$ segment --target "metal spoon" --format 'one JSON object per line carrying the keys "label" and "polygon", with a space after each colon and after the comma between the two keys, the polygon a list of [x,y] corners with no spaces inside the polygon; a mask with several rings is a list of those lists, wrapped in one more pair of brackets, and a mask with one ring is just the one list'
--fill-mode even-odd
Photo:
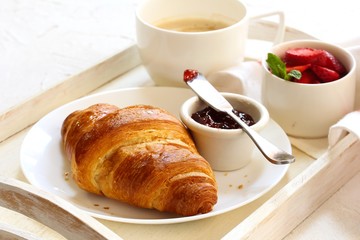
{"label": "metal spoon", "polygon": [[233,113],[233,108],[229,102],[206,80],[204,76],[197,71],[188,69],[184,71],[184,80],[187,85],[206,103],[213,108],[218,111],[225,112],[233,118],[241,126],[243,131],[250,137],[260,151],[265,157],[269,161],[274,164],[278,164],[278,165],[291,163],[295,161],[295,157],[292,155],[280,149],[264,138],[255,131],[249,127],[249,126]]}

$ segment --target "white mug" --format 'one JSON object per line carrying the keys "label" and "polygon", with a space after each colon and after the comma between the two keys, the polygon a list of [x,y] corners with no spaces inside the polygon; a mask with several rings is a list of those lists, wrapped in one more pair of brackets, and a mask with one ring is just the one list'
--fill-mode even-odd
{"label": "white mug", "polygon": [[[238,0],[144,0],[138,7],[136,13],[136,21],[137,43],[141,58],[146,69],[151,77],[157,85],[166,86],[185,87],[187,85],[183,81],[183,72],[187,69],[195,69],[201,72],[205,75],[237,65],[244,60],[246,42],[248,35],[249,21],[275,15],[279,16],[279,21],[277,33],[274,41],[275,45],[283,40],[285,28],[283,12],[271,12],[255,16],[249,16],[248,10],[245,4]],[[216,30],[204,31],[186,32],[169,29],[165,29],[156,24],[157,23],[181,19],[203,19],[225,23],[228,26]]]}

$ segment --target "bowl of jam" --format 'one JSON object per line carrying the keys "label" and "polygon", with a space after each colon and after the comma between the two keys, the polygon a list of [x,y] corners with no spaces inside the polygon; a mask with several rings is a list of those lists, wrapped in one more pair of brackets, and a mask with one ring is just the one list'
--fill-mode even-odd
{"label": "bowl of jam", "polygon": [[[217,111],[208,106],[196,96],[184,102],[180,110],[180,119],[190,132],[194,140],[199,153],[208,161],[214,170],[219,171],[231,171],[239,169],[245,166],[251,161],[254,151],[258,151],[255,145],[245,132],[242,131],[241,126],[226,113]],[[269,114],[266,108],[259,102],[251,98],[239,94],[231,93],[221,93],[231,104],[234,108],[233,112],[254,130],[260,132],[265,127],[269,120]]]}

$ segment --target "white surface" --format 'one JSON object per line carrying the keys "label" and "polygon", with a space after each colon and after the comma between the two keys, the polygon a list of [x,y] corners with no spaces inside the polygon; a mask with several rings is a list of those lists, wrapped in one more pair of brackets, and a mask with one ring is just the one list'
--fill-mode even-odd
{"label": "white surface", "polygon": [[[50,86],[91,66],[110,54],[134,43],[133,13],[132,8],[139,0],[81,0],[75,1],[67,0],[59,1],[27,0],[2,0],[0,6],[0,113],[13,106],[19,104],[32,96],[36,96]],[[280,9],[285,11],[287,25],[308,33],[320,39],[341,44],[345,46],[360,45],[360,32],[357,31],[360,18],[358,1],[351,0],[333,1],[317,0],[319,1],[307,0],[300,1],[292,0],[243,0],[248,2],[253,11],[257,12],[263,10]],[[360,194],[356,190],[360,184],[359,174],[351,181],[294,231],[288,239],[356,239],[360,235],[358,225],[353,225],[360,222],[359,210]],[[18,151],[10,150],[5,150],[13,161],[17,160]],[[3,170],[5,175],[17,170],[4,165]],[[118,87],[132,86],[132,82],[126,81],[121,83]],[[344,215],[339,205],[345,206],[347,214]],[[317,157],[322,154],[315,152]],[[311,141],[308,146],[314,146]],[[22,141],[17,139],[18,145]],[[5,146],[12,145],[6,142]]]}
{"label": "white surface", "polygon": [[[102,0],[54,1],[30,0],[2,0],[0,4],[0,77],[1,86],[0,91],[0,114],[36,95],[52,87],[61,81],[82,71],[109,57],[135,43],[135,27],[134,8],[140,0]],[[351,46],[356,42],[360,45],[360,33],[356,31],[360,20],[359,7],[357,1],[350,0],[336,1],[313,1],[309,0],[298,2],[294,0],[244,0],[249,6],[251,12],[261,12],[280,9],[285,12],[285,20],[287,25],[308,33],[320,39]]]}
{"label": "white surface", "polygon": [[24,0],[17,1],[13,0],[2,0],[0,4],[0,78],[1,85],[0,92],[0,114],[11,108],[73,76],[126,48],[134,43],[133,12],[135,2],[131,0],[80,1],[64,0],[60,1]]}
{"label": "white surface", "polygon": [[[65,173],[71,171],[70,166],[62,151],[60,130],[64,118],[73,111],[85,108],[93,104],[101,102],[111,103],[121,107],[137,104],[148,104],[164,108],[177,115],[183,101],[194,95],[189,89],[165,88],[155,87],[157,88],[141,88],[117,90],[94,95],[75,101],[57,109],[47,115],[33,126],[24,140],[21,151],[21,166],[25,175],[30,183],[46,191],[51,192],[76,205],[90,214],[96,217],[114,221],[148,224],[164,224],[191,221],[214,216],[242,206],[260,197],[267,192],[279,182],[288,170],[289,165],[272,165],[257,151],[252,156],[252,161],[244,168],[236,171],[215,173],[219,189],[219,199],[212,212],[206,214],[187,217],[181,217],[152,210],[137,208],[100,196],[93,195],[79,189],[71,179],[65,180]],[[284,131],[274,122],[270,121],[262,132],[266,138],[270,139],[277,145],[287,151],[291,152],[291,145]],[[172,96],[178,96],[176,100],[163,102],[163,99],[168,99]]]}
{"label": "white surface", "polygon": [[271,9],[281,10],[285,12],[285,16],[286,25],[307,33],[315,37],[316,38],[334,43],[340,43],[344,46],[351,46],[355,44],[360,45],[360,32],[356,30],[360,21],[360,17],[359,13],[360,5],[358,1],[350,0],[335,1],[317,0],[304,0],[300,1],[294,0],[242,0],[248,4],[253,12],[262,12]]}

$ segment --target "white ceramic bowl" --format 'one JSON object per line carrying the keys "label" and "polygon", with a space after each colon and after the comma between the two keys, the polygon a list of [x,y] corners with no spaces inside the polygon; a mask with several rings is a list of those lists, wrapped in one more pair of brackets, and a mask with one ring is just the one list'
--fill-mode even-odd
{"label": "white ceramic bowl", "polygon": [[287,134],[295,137],[312,138],[326,137],[330,126],[334,124],[346,114],[353,111],[355,99],[355,86],[356,82],[355,71],[356,63],[354,57],[344,48],[325,42],[314,40],[298,40],[281,43],[273,47],[270,51],[281,58],[287,49],[299,47],[308,47],[326,50],[339,59],[348,71],[347,75],[339,79],[332,82],[316,84],[303,84],[284,80],[272,74],[269,70],[266,61],[267,55],[262,59],[263,72],[264,74],[262,88],[262,101],[270,113],[270,117],[276,121],[284,130]]}
{"label": "white ceramic bowl", "polygon": [[[208,161],[213,169],[219,171],[230,171],[239,169],[247,165],[250,161],[254,151],[258,151],[255,145],[247,135],[247,134],[240,129],[221,129],[209,127],[201,124],[192,119],[191,115],[196,112],[205,108],[207,105],[197,97],[192,97],[183,103],[180,110],[180,116],[181,120],[190,131],[193,137],[199,153]],[[269,114],[266,108],[258,102],[248,97],[242,95],[231,93],[221,93],[232,105],[235,109],[250,114],[256,123],[250,127],[258,132],[265,127],[269,120]]]}

